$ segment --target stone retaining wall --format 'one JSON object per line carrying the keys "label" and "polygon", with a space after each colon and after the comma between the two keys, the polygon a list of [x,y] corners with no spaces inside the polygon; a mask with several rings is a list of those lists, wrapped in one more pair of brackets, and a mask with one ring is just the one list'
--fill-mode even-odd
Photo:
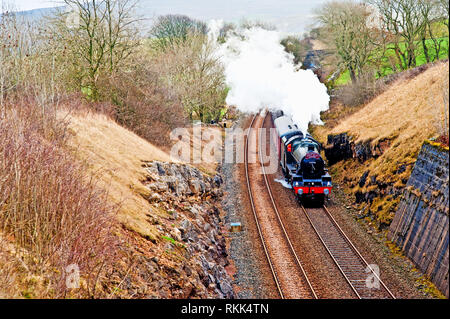
{"label": "stone retaining wall", "polygon": [[404,252],[417,266],[448,298],[449,294],[449,212],[449,154],[448,150],[427,141],[423,146],[411,174],[394,218],[389,230],[388,238],[397,244]]}

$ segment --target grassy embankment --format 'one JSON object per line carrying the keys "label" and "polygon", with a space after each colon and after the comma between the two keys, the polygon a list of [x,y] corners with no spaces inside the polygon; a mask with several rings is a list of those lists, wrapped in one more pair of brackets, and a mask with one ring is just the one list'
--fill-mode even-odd
{"label": "grassy embankment", "polygon": [[[120,254],[117,245],[122,245],[121,252],[126,247],[129,234],[138,242],[144,238],[152,242],[152,252],[164,262],[171,263],[171,257],[164,253],[165,238],[157,228],[158,222],[152,224],[149,220],[158,221],[168,219],[170,214],[163,206],[152,205],[148,200],[152,192],[142,184],[146,177],[142,162],[153,161],[175,162],[168,153],[123,127],[107,116],[93,111],[69,111],[61,107],[57,116],[64,124],[65,138],[62,144],[54,145],[51,139],[33,135],[16,150],[22,158],[15,165],[13,156],[8,149],[0,147],[4,169],[0,175],[2,182],[0,188],[8,198],[0,197],[0,212],[5,215],[10,214],[7,220],[1,220],[4,227],[0,232],[0,297],[21,297],[30,298],[106,296],[104,292],[112,288],[113,280],[105,275],[122,269],[130,261]],[[64,281],[61,271],[69,263],[80,263],[83,289],[76,291],[74,295],[65,295]],[[22,122],[7,126],[10,122],[6,120],[0,131],[0,141],[8,139],[18,147],[21,136],[11,138],[7,130],[15,131]],[[214,174],[217,163],[202,163],[196,167],[208,174]],[[92,254],[104,259],[109,257],[105,271],[100,272]],[[104,285],[95,294],[91,287]],[[26,224],[23,230],[16,227],[17,222]],[[88,277],[90,266],[95,271],[91,274],[96,278]],[[200,146],[191,142],[191,147],[198,150]],[[85,254],[73,250],[89,249]],[[29,125],[34,127],[35,119],[30,119]],[[16,175],[9,173],[9,167],[15,170]],[[121,228],[127,229],[128,236],[121,232]],[[50,259],[48,250],[55,251]],[[51,134],[63,134],[52,129]],[[9,202],[5,207],[3,199]],[[61,259],[60,254],[68,257]],[[28,131],[24,129],[25,137]]]}
{"label": "grassy embankment", "polygon": [[[373,175],[375,180],[398,189],[403,188],[412,171],[416,159],[424,140],[438,136],[437,125],[445,109],[442,103],[443,90],[448,90],[448,63],[441,63],[432,66],[424,72],[414,77],[402,76],[386,90],[366,105],[354,108],[337,105],[323,115],[326,125],[314,127],[313,134],[326,144],[327,134],[336,134],[346,132],[353,137],[355,144],[369,142],[373,148],[378,145],[382,145],[384,152],[379,156],[361,163],[356,159],[342,161],[332,166],[330,170],[339,183],[347,186],[348,194],[352,196],[358,192],[366,193],[372,191],[379,191],[381,196],[377,196],[369,206],[360,208],[366,208],[366,214],[369,209],[377,224],[389,225],[392,219],[400,198],[389,194],[384,194],[377,184],[367,182],[362,188],[357,184],[364,172],[369,171],[368,182]],[[447,84],[445,89],[445,80]]]}

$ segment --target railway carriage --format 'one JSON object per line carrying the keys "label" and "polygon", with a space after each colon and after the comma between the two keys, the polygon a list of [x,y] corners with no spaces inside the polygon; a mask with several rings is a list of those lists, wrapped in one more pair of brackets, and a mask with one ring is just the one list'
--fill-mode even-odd
{"label": "railway carriage", "polygon": [[276,141],[278,158],[284,175],[286,179],[292,187],[300,201],[311,200],[319,204],[323,204],[326,196],[329,195],[333,187],[331,177],[328,173],[323,159],[320,154],[321,146],[311,135],[303,133],[293,122],[291,118],[286,116],[281,113],[272,113],[273,122],[277,132]]}

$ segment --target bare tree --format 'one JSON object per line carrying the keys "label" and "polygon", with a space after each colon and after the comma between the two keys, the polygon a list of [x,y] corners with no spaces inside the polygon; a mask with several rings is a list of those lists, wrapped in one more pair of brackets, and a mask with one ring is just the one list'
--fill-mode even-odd
{"label": "bare tree", "polygon": [[[59,12],[56,17],[52,19],[51,23],[55,45],[64,46],[66,54],[72,62],[70,75],[78,89],[84,89],[93,100],[97,100],[99,96],[97,84],[99,78],[102,74],[115,72],[139,44],[136,24],[139,20],[134,14],[138,0],[64,0],[71,12]],[[74,17],[75,22],[68,23],[69,17]]]}
{"label": "bare tree", "polygon": [[[437,0],[437,10],[439,19],[447,26],[448,34],[450,34],[449,17],[449,0]],[[449,56],[450,52],[450,42],[449,40],[447,47],[447,53]]]}
{"label": "bare tree", "polygon": [[275,25],[259,20],[251,20],[245,19],[240,22],[240,27],[241,29],[245,29],[260,28],[269,31],[274,31],[277,29]]}
{"label": "bare tree", "polygon": [[161,72],[167,80],[169,86],[181,99],[184,109],[191,119],[197,118],[204,122],[218,119],[220,115],[220,110],[224,105],[227,92],[223,67],[215,51],[215,45],[212,40],[206,36],[197,34],[189,36],[185,42],[174,45],[167,50],[159,54],[158,63],[163,69]]}
{"label": "bare tree", "polygon": [[37,57],[42,53],[42,49],[37,40],[38,34],[36,26],[32,21],[16,14],[16,8],[7,2],[1,2],[0,27],[0,117],[4,117],[7,97],[17,95],[19,90],[23,92],[35,77],[37,72],[41,70],[42,65],[34,65],[33,63],[37,61]]}
{"label": "bare tree", "polygon": [[349,71],[352,82],[356,83],[358,75],[362,74],[364,68],[370,60],[372,52],[375,46],[375,33],[370,24],[371,11],[367,5],[350,1],[344,1],[340,2],[335,1],[324,4],[316,13],[316,20],[321,25],[320,39],[327,44],[330,50],[334,51],[335,55],[338,59],[338,66],[343,66]]}
{"label": "bare tree", "polygon": [[[427,43],[427,39],[428,31],[432,35],[431,22],[433,18],[432,16],[433,12],[433,8],[435,3],[434,1],[426,0],[419,0],[419,9],[423,19],[422,29],[420,33],[420,38],[422,46],[427,63],[431,63],[431,59]],[[438,57],[440,55],[436,52]]]}
{"label": "bare tree", "polygon": [[407,69],[416,66],[416,42],[423,32],[425,21],[422,9],[424,1],[410,0],[369,0],[368,2],[373,4],[378,9],[383,26],[390,36],[391,43],[401,69]]}
{"label": "bare tree", "polygon": [[13,7],[8,4],[2,2],[0,21],[0,109],[0,118],[5,117],[5,104],[4,100],[7,93],[15,88],[19,82],[20,76],[20,70],[19,65],[21,62],[22,49],[21,51],[22,39],[22,33],[20,28],[20,24],[17,19],[16,14],[12,11]]}
{"label": "bare tree", "polygon": [[159,16],[150,31],[150,36],[156,39],[155,40],[154,44],[156,48],[164,49],[181,42],[185,42],[191,34],[201,34],[206,35],[208,31],[207,25],[203,21],[196,20],[184,15],[173,15],[169,15]]}
{"label": "bare tree", "polygon": [[113,1],[109,0],[104,2],[107,10],[106,18],[107,22],[107,45],[109,53],[109,63],[110,71],[117,69],[119,63],[128,57],[132,53],[134,48],[138,45],[137,34],[138,36],[138,30],[135,24],[141,19],[135,16],[135,10],[139,0],[127,0]]}
{"label": "bare tree", "polygon": [[447,27],[450,34],[449,17],[449,0],[438,0],[438,4],[439,12],[441,13],[440,17],[443,21],[443,22]]}

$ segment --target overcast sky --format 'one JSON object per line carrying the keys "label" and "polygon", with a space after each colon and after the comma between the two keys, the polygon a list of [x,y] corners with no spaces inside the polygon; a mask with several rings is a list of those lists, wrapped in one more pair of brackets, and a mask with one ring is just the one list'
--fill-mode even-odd
{"label": "overcast sky", "polygon": [[44,8],[57,6],[61,4],[61,1],[53,0],[0,0],[0,3],[4,2],[5,3],[12,3],[17,9],[21,11],[24,10],[28,10],[40,8]]}
{"label": "overcast sky", "polygon": [[[292,33],[302,33],[312,22],[312,9],[327,1],[325,0],[140,0],[142,10],[138,11],[147,18],[151,18],[158,15],[172,13],[185,14],[195,18],[201,19],[206,21],[212,19],[222,19],[226,21],[238,22],[244,19],[256,19],[271,23],[277,26],[279,30]],[[0,2],[11,2],[20,10],[28,10],[47,7],[57,6],[61,4],[61,0],[0,0]]]}

